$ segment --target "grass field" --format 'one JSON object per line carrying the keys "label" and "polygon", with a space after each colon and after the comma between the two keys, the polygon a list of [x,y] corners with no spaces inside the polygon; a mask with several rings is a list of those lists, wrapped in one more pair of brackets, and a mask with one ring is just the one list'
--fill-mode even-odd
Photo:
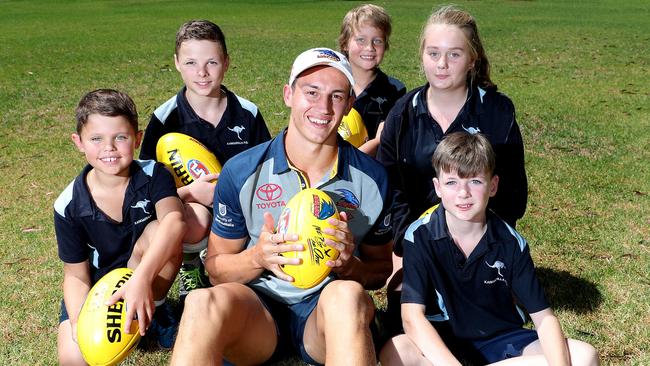
{"label": "grass field", "polygon": [[[605,365],[650,365],[650,109],[650,6],[644,1],[605,1],[592,2],[530,1],[457,2],[476,16],[492,66],[492,79],[514,100],[525,143],[530,190],[528,211],[517,229],[528,239],[546,291],[567,335],[595,344]],[[0,1],[0,228],[0,325],[0,365],[47,365],[56,364],[56,334],[62,275],[52,224],[52,204],[59,193],[85,164],[68,137],[74,130],[74,106],[85,92],[103,86],[127,91],[138,103],[143,128],[154,108],[177,92],[182,84],[172,62],[175,31],[183,21],[193,18],[209,18],[224,28],[232,64],[224,83],[232,90],[258,104],[273,133],[280,131],[287,122],[287,111],[281,100],[281,89],[287,78],[293,58],[302,50],[316,46],[334,47],[342,17],[357,1],[286,1],[196,2],[143,0],[135,2],[101,1]],[[382,69],[403,81],[409,89],[423,84],[417,54],[419,29],[436,3],[416,1],[381,1],[393,17],[394,36]],[[155,365],[167,363],[169,353],[137,351],[126,364]]]}

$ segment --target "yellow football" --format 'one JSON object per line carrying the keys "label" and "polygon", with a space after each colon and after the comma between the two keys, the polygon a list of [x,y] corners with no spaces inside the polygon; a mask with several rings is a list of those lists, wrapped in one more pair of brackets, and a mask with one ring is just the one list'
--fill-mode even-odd
{"label": "yellow football", "polygon": [[368,133],[363,120],[357,109],[352,108],[348,114],[344,116],[338,128],[338,132],[346,141],[350,142],[353,146],[358,147],[360,146],[368,140]]}
{"label": "yellow football", "polygon": [[295,242],[305,244],[304,251],[281,252],[282,256],[302,259],[302,263],[298,265],[282,265],[283,271],[294,278],[292,284],[296,287],[306,289],[316,286],[329,275],[331,268],[326,265],[327,260],[336,260],[339,254],[337,250],[325,244],[325,238],[336,239],[330,235],[324,234],[323,229],[327,227],[334,227],[327,222],[329,217],[340,218],[333,200],[324,192],[317,189],[310,188],[301,191],[290,199],[283,209],[278,222],[277,233],[294,233],[299,235],[299,240]]}
{"label": "yellow football", "polygon": [[131,322],[130,334],[123,331],[126,318],[126,304],[123,299],[111,306],[106,306],[105,303],[113,293],[126,283],[133,273],[131,269],[125,268],[119,268],[110,272],[100,279],[91,289],[81,309],[77,324],[77,333],[78,343],[84,359],[90,366],[109,365],[115,365],[122,361],[133,350],[140,340],[138,321]]}
{"label": "yellow football", "polygon": [[157,161],[161,162],[171,171],[176,183],[177,187],[188,185],[201,176],[220,172],[222,167],[215,155],[209,151],[206,147],[197,140],[190,136],[180,133],[173,132],[163,135],[159,140],[156,147],[156,157]]}

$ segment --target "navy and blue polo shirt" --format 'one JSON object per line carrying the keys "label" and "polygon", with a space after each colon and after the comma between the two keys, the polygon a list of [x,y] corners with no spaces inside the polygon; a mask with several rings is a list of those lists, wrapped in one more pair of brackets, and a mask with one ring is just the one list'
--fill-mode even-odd
{"label": "navy and blue polo shirt", "polygon": [[377,73],[374,80],[370,83],[362,93],[356,97],[353,106],[361,116],[367,129],[369,138],[371,139],[375,138],[379,124],[385,120],[390,110],[398,99],[406,93],[406,88],[402,82],[394,78],[388,76],[378,68]]}
{"label": "navy and blue polo shirt", "polygon": [[226,93],[227,101],[227,106],[219,123],[215,126],[198,116],[189,103],[185,95],[186,87],[182,88],[177,94],[155,110],[146,129],[140,153],[140,159],[156,159],[156,146],[160,138],[166,133],[177,132],[188,135],[198,140],[214,154],[222,165],[233,156],[255,145],[270,140],[271,137],[261,113],[255,104],[235,94],[222,85],[222,90]]}
{"label": "navy and blue polo shirt", "polygon": [[[282,132],[273,139],[231,159],[223,168],[215,189],[214,207],[215,211],[212,232],[226,239],[249,238],[242,250],[255,246],[263,224],[263,212],[271,212],[276,223],[282,210],[291,197],[307,186],[299,171],[291,168],[285,153],[284,136]],[[329,176],[312,186],[327,193],[336,204],[339,212],[347,212],[349,219],[348,223],[357,245],[382,245],[390,242],[392,235],[390,223],[390,193],[384,168],[378,163],[338,137],[338,159]],[[289,304],[296,303],[321,290],[323,286],[334,278],[334,274],[315,287],[305,290],[296,288],[288,282],[279,279],[269,272],[265,272],[257,279],[249,283],[250,286],[267,294],[278,301]]]}
{"label": "navy and blue polo shirt", "polygon": [[444,209],[441,204],[434,212],[412,223],[405,234],[404,247],[404,277],[401,302],[425,305],[427,317],[432,322],[448,322],[454,337],[467,340],[478,340],[490,338],[504,332],[521,328],[525,321],[524,313],[515,302],[522,305],[530,314],[550,307],[538,280],[526,241],[511,227],[491,212],[487,212],[487,231],[467,259],[448,233]]}
{"label": "navy and blue polo shirt", "polygon": [[134,160],[130,167],[130,180],[123,199],[122,222],[118,223],[105,215],[96,205],[86,185],[86,177],[93,167],[88,164],[79,175],[61,192],[54,205],[54,224],[57,240],[59,258],[66,263],[78,263],[89,260],[93,283],[111,270],[117,268],[126,267],[134,246],[148,223],[156,219],[155,205],[160,200],[170,196],[177,197],[175,183],[169,171],[161,164],[151,160],[143,161]]}

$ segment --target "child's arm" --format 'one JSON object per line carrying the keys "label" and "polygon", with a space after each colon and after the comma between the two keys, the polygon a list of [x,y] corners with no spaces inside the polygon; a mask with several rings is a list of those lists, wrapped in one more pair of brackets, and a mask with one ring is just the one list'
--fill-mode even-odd
{"label": "child's arm", "polygon": [[566,340],[561,328],[559,321],[550,308],[545,309],[531,314],[530,315],[535,325],[542,348],[546,359],[549,365],[570,365],[570,359],[569,352]]}
{"label": "child's arm", "polygon": [[376,134],[374,138],[369,140],[360,146],[359,150],[370,156],[374,157],[375,156],[380,143],[380,139],[382,130],[383,130],[384,123],[383,121],[379,123]]}
{"label": "child's arm", "polygon": [[141,336],[144,334],[151,320],[154,311],[152,285],[154,280],[164,266],[176,255],[180,256],[182,249],[181,242],[186,230],[182,202],[177,197],[169,196],[158,201],[155,205],[158,224],[149,241],[147,249],[129,281],[108,300],[109,305],[114,303],[122,297],[128,305],[125,326],[125,331],[130,329],[131,320],[137,313]]}
{"label": "child's arm", "polygon": [[178,188],[177,192],[183,203],[184,202],[197,202],[207,207],[211,207],[213,205],[215,182],[218,178],[220,174],[208,174],[200,177],[189,185]]}
{"label": "child's arm", "polygon": [[412,303],[403,303],[401,307],[403,326],[406,334],[409,338],[420,350],[426,359],[435,365],[461,365],[444,343],[438,333],[425,316],[425,306],[420,304]]}
{"label": "child's arm", "polygon": [[77,342],[77,324],[79,313],[84,302],[91,287],[91,283],[88,260],[80,263],[64,263],[63,295],[66,308],[69,318],[72,330],[73,341]]}

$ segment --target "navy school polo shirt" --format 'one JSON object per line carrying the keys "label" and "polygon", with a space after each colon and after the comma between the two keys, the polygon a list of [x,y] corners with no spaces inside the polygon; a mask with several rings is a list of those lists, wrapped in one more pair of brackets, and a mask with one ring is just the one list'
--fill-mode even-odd
{"label": "navy school polo shirt", "polygon": [[164,166],[151,160],[143,161],[134,160],[130,167],[131,177],[123,199],[122,222],[118,223],[106,216],[96,205],[85,182],[86,177],[92,168],[88,164],[77,178],[73,180],[58,197],[54,205],[54,224],[58,246],[59,258],[66,263],[78,263],[89,260],[93,283],[114,268],[126,267],[135,243],[142,233],[148,223],[156,219],[155,204],[160,200],[167,197],[178,197],[172,176]]}
{"label": "navy school polo shirt", "polygon": [[525,320],[524,312],[516,305],[515,300],[531,313],[547,309],[549,305],[537,277],[527,244],[520,234],[490,211],[487,215],[487,230],[477,246],[467,259],[449,235],[445,219],[445,211],[441,205],[437,210],[411,224],[405,235],[404,248],[404,277],[401,303],[425,304],[427,317],[434,322],[447,321],[454,335],[460,339],[478,340],[492,337],[503,332],[521,328]]}
{"label": "navy school polo shirt", "polygon": [[385,120],[390,110],[398,99],[406,93],[406,88],[402,82],[394,78],[388,76],[378,69],[375,78],[355,100],[353,106],[361,116],[367,129],[369,138],[375,138],[379,124]]}
{"label": "navy school polo shirt", "polygon": [[[222,171],[216,186],[214,202],[215,215],[212,227],[212,232],[226,239],[248,238],[242,250],[256,245],[263,223],[263,213],[268,211],[272,214],[276,223],[283,208],[291,197],[305,187],[299,173],[290,167],[285,152],[284,131],[270,141],[252,148],[228,161]],[[326,192],[336,204],[339,212],[347,212],[349,219],[348,223],[357,245],[382,245],[390,242],[392,235],[390,223],[390,193],[384,168],[377,162],[339,138],[338,164],[327,179],[312,186]],[[334,278],[334,273],[320,284],[310,289],[299,289],[287,282],[279,279],[269,272],[265,272],[257,279],[248,284],[279,301],[290,304],[299,302],[322,289],[324,285]]]}
{"label": "navy school polo shirt", "polygon": [[261,113],[255,104],[231,92],[222,85],[227,98],[227,106],[219,123],[215,126],[199,117],[190,105],[185,95],[186,87],[182,88],[178,93],[155,110],[146,129],[140,153],[140,159],[156,159],[156,146],[160,137],[169,132],[178,132],[191,136],[199,141],[209,149],[217,158],[222,165],[233,156],[255,145],[270,140],[270,134]]}

